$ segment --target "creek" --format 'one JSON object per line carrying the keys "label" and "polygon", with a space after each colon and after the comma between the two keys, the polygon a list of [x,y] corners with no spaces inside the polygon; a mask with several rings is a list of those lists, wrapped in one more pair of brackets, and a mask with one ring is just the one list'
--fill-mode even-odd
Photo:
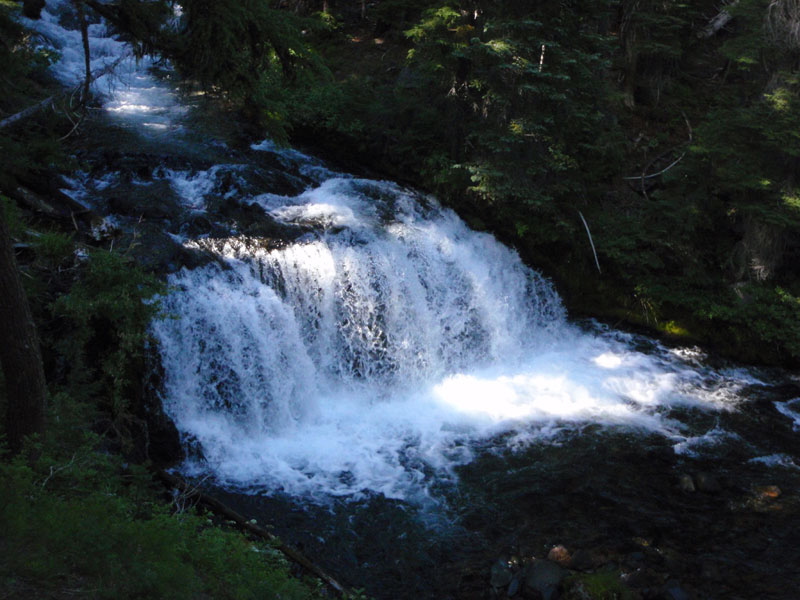
{"label": "creek", "polygon": [[[248,516],[267,525],[345,581],[379,598],[483,598],[500,592],[490,586],[490,569],[497,559],[516,567],[559,544],[592,552],[593,567],[643,574],[640,590],[660,590],[671,580],[698,597],[790,598],[796,583],[798,514],[800,383],[792,373],[743,367],[713,359],[698,348],[674,347],[592,321],[571,321],[553,285],[487,233],[473,231],[434,198],[390,182],[344,173],[309,154],[257,140],[245,143],[199,116],[201,99],[180,91],[168,68],[132,58],[92,84],[102,101],[80,158],[84,166],[65,180],[65,192],[105,217],[96,235],[113,237],[167,274],[170,291],[161,301],[166,317],[153,322],[152,331],[163,372],[158,394],[180,433],[188,456],[178,469]],[[79,33],[61,25],[69,3],[49,0],[41,22],[31,22],[62,54],[53,71],[66,84],[75,84],[83,74]],[[99,23],[90,26],[93,70],[116,61],[129,50]],[[780,487],[780,497],[763,492],[767,485]]]}

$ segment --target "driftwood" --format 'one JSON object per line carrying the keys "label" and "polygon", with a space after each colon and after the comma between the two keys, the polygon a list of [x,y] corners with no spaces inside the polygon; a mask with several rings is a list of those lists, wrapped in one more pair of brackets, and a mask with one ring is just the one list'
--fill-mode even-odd
{"label": "driftwood", "polygon": [[31,210],[53,219],[68,220],[72,219],[75,215],[80,216],[93,213],[90,209],[76,201],[60,191],[50,191],[46,196],[35,192],[25,186],[19,186],[8,191],[8,195]]}
{"label": "driftwood", "polygon": [[242,529],[251,534],[275,544],[276,548],[289,559],[302,567],[308,572],[318,578],[331,588],[343,596],[348,596],[348,590],[297,550],[286,544],[267,530],[251,522],[219,501],[203,493],[193,486],[189,485],[180,478],[163,470],[159,470],[156,475],[166,484],[195,499],[201,504],[216,514],[236,523]]}
{"label": "driftwood", "polygon": [[[726,8],[722,8],[716,16],[711,19],[706,27],[702,31],[697,34],[700,39],[707,39],[712,37],[729,23],[733,18]],[[733,0],[729,5],[729,7],[735,6],[738,2],[738,0]]]}

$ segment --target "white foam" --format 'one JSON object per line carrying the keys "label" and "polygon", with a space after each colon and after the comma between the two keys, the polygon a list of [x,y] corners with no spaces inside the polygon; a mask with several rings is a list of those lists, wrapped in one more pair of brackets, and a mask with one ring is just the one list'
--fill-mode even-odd
{"label": "white foam", "polygon": [[703,451],[711,447],[717,447],[727,442],[740,439],[738,435],[732,432],[727,431],[716,425],[715,427],[701,435],[691,436],[685,438],[674,446],[674,450],[676,454],[693,457],[700,456]]}
{"label": "white foam", "polygon": [[785,454],[773,454],[771,455],[761,456],[753,458],[747,461],[749,463],[759,463],[769,467],[778,467],[796,470],[800,470],[800,466],[796,464],[792,456]]}
{"label": "white foam", "polygon": [[[90,69],[94,79],[91,85],[92,92],[100,96],[104,108],[110,115],[132,124],[141,123],[148,130],[155,131],[174,130],[187,110],[178,100],[176,92],[169,84],[154,77],[149,72],[154,63],[152,58],[137,59],[128,44],[116,38],[102,19],[101,23],[89,24]],[[39,20],[21,19],[25,25],[41,34],[44,46],[58,52],[60,57],[50,69],[64,85],[77,86],[85,79],[84,50],[80,31],[63,27],[60,23],[62,14],[74,12],[74,8],[68,0],[47,0]]]}
{"label": "white foam", "polygon": [[792,427],[794,431],[800,431],[800,397],[786,402],[774,402],[774,406],[779,412],[793,421]]}
{"label": "white foam", "polygon": [[392,183],[334,177],[296,197],[270,196],[262,201],[275,216],[289,222],[327,226],[330,233],[277,250],[266,248],[253,238],[233,238],[207,245],[228,267],[209,266],[173,275],[169,283],[176,291],[165,298],[165,312],[176,317],[153,324],[165,368],[165,407],[182,431],[200,442],[207,467],[227,484],[318,498],[330,495],[356,497],[366,492],[407,499],[426,498],[430,481],[452,479],[454,467],[473,459],[474,443],[492,441],[512,450],[593,423],[603,426],[659,433],[676,441],[678,451],[695,451],[720,432],[694,436],[675,417],[675,411],[732,409],[740,382],[683,359],[654,343],[651,355],[635,351],[633,336],[608,329],[589,334],[568,323],[554,288],[490,235],[470,231],[455,214]]}
{"label": "white foam", "polygon": [[351,177],[350,175],[330,170],[323,162],[316,158],[303,153],[295,149],[278,146],[272,140],[266,139],[258,143],[251,144],[251,149],[258,151],[269,152],[277,155],[285,167],[290,168],[294,167],[303,175],[317,183],[321,183],[332,178],[347,178]]}

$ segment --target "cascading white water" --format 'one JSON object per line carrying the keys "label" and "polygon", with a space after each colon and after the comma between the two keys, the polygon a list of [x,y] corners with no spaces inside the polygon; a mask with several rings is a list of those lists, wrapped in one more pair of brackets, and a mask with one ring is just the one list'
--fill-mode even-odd
{"label": "cascading white water", "polygon": [[[173,132],[180,127],[179,122],[188,109],[179,102],[175,90],[150,74],[149,70],[157,62],[151,57],[136,58],[129,45],[115,36],[103,20],[88,25],[90,56],[90,68],[93,78],[91,86],[93,93],[99,95],[105,112],[118,118],[142,133],[158,134],[167,131]],[[58,59],[52,70],[59,81],[68,86],[78,86],[85,78],[84,52],[80,30],[62,23],[65,17],[67,22],[74,22],[74,16],[70,16],[74,7],[69,0],[47,0],[39,20],[21,19],[26,26],[39,33],[42,46],[57,54]]]}
{"label": "cascading white water", "polygon": [[[280,150],[267,141],[252,146],[314,184],[297,197],[227,191],[223,198],[260,205],[275,218],[308,231],[297,242],[278,248],[266,240],[242,236],[184,241],[216,254],[219,262],[170,276],[171,291],[163,300],[165,318],[152,323],[164,366],[163,404],[187,440],[200,448],[184,468],[213,472],[220,482],[244,488],[316,498],[381,493],[392,498],[423,499],[434,481],[453,479],[453,468],[486,450],[521,447],[539,441],[558,440],[591,424],[662,434],[673,440],[677,453],[693,454],[729,435],[717,426],[692,427],[687,414],[728,410],[738,402],[737,389],[755,380],[745,372],[720,373],[703,366],[690,354],[651,344],[647,354],[636,350],[633,336],[598,327],[589,333],[570,323],[552,286],[489,235],[472,231],[453,213],[429,199],[389,183],[357,179],[329,171],[322,163],[293,150]],[[118,69],[94,82],[108,116],[149,136],[177,129],[186,110],[171,87],[148,73],[149,62],[119,61],[130,51],[100,24],[90,26],[93,71],[114,63]],[[42,21],[26,23],[38,29],[62,55],[53,70],[65,84],[75,85],[84,77],[80,33],[60,26],[56,14],[70,9],[67,0],[48,0]],[[151,178],[168,179],[187,212],[204,212],[221,179],[246,167],[226,164],[200,170],[161,170]],[[88,197],[116,181],[114,172],[76,184],[75,195]],[[779,410],[797,422],[796,402],[781,404]],[[754,458],[767,464],[789,464],[783,455]]]}
{"label": "cascading white water", "polygon": [[[696,366],[663,348],[651,355],[634,351],[627,335],[588,333],[569,323],[551,285],[490,235],[472,231],[452,212],[395,184],[329,174],[296,198],[266,194],[250,198],[280,220],[314,229],[298,242],[275,250],[262,240],[243,237],[188,242],[216,253],[221,263],[172,275],[173,292],[163,299],[167,318],[153,324],[165,369],[164,404],[182,432],[199,444],[203,456],[186,468],[211,469],[222,483],[305,496],[356,495],[367,490],[395,498],[420,498],[431,481],[452,477],[452,467],[472,459],[474,442],[502,439],[501,446],[525,444],[593,423],[664,433],[679,443],[701,446],[703,440],[687,440],[683,426],[669,414],[678,406],[718,411],[730,406],[740,380]],[[310,161],[292,150],[291,161]]]}

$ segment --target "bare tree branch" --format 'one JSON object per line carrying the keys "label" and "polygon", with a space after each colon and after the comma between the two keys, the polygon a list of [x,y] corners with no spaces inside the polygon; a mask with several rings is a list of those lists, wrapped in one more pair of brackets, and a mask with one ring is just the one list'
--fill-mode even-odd
{"label": "bare tree branch", "polygon": [[[74,89],[70,88],[59,93],[48,97],[41,101],[7,118],[0,121],[0,129],[10,126],[31,116],[41,110],[50,106],[54,107],[56,101],[67,96],[74,94]],[[112,63],[94,72],[91,76],[89,83],[113,71],[128,56],[122,56]],[[80,87],[85,85],[85,81],[80,83]]]}
{"label": "bare tree branch", "polygon": [[[707,39],[712,37],[729,23],[733,17],[727,9],[723,8],[716,16],[711,19],[706,27],[702,31],[698,33],[698,37],[702,39]],[[739,0],[734,0],[729,4],[728,8],[737,5]]]}

